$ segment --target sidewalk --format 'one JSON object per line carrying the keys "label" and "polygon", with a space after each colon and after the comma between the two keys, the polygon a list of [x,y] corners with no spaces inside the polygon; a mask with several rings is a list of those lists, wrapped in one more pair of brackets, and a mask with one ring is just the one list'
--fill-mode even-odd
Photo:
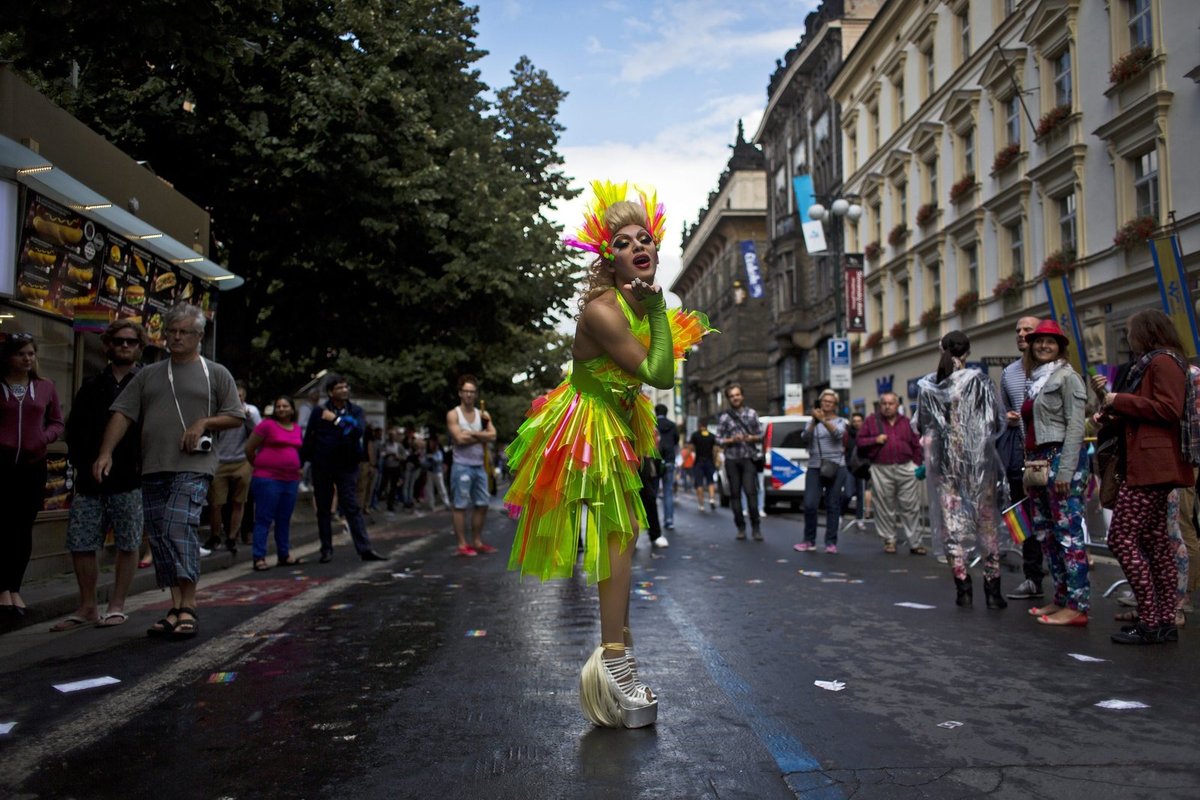
{"label": "sidewalk", "polygon": [[[72,613],[78,606],[79,592],[74,572],[67,572],[55,576],[27,581],[20,591],[28,610],[18,623],[7,626],[0,634],[49,621]],[[318,542],[316,518],[310,503],[303,496],[294,513],[290,533],[292,549],[296,551]],[[374,512],[375,523],[368,523],[368,533],[387,528],[404,527],[432,517],[449,529],[449,516],[443,513],[420,511],[419,515],[400,512],[389,518],[387,511]],[[239,544],[236,555],[222,548],[201,560],[201,583],[205,576],[251,560],[251,546]],[[97,588],[98,607],[103,611],[112,588],[114,549],[106,548],[99,554],[100,570]],[[131,597],[157,588],[153,566],[136,570],[129,593]],[[339,544],[343,535],[340,519],[334,519],[334,542]],[[274,544],[272,540],[268,545],[268,559],[274,563]]]}

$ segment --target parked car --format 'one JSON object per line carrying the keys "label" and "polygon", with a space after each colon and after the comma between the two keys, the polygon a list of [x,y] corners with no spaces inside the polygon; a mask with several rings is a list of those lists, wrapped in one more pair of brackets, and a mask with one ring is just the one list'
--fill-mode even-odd
{"label": "parked car", "polygon": [[786,504],[795,512],[803,506],[807,465],[809,455],[803,439],[803,435],[812,417],[805,415],[789,415],[785,416],[763,416],[759,418],[763,429],[764,467],[762,477],[762,492],[764,509],[769,515],[776,506]]}

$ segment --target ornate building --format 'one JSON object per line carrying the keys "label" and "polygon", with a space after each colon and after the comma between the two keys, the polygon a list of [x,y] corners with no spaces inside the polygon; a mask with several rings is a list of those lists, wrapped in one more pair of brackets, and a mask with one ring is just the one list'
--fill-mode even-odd
{"label": "ornate building", "polygon": [[[765,275],[756,288],[750,273],[758,274],[757,257],[765,248],[766,183],[762,155],[756,146],[745,141],[741,123],[728,164],[696,225],[684,229],[681,273],[670,288],[681,297],[684,307],[705,311],[720,334],[709,337],[684,363],[684,410],[690,430],[696,418],[712,418],[724,405],[723,387],[736,382],[742,385],[747,404],[761,411],[767,407],[767,355],[763,344],[769,337],[769,315],[764,311],[771,291]],[[762,296],[752,296],[758,288]]]}
{"label": "ornate building", "polygon": [[767,182],[767,231],[770,243],[764,259],[771,286],[770,304],[771,336],[765,341],[769,370],[767,406],[770,413],[782,413],[786,384],[802,384],[806,408],[829,381],[825,342],[838,331],[834,252],[844,252],[841,223],[826,231],[829,255],[808,256],[801,231],[793,178],[800,175],[811,175],[816,197],[827,200],[841,193],[842,163],[839,114],[827,91],[845,56],[866,30],[883,0],[828,0],[806,17],[804,38],[779,63],[768,85],[769,102],[753,141],[763,147]]}
{"label": "ornate building", "polygon": [[894,380],[895,390],[913,400],[915,379],[934,368],[939,337],[960,328],[972,338],[972,358],[996,368],[1016,355],[1012,332],[1018,316],[1049,314],[1042,280],[1047,274],[1068,273],[1090,361],[1113,363],[1124,359],[1123,323],[1136,309],[1159,305],[1159,291],[1144,234],[1176,221],[1186,264],[1194,269],[1200,244],[1200,182],[1186,166],[1187,133],[1200,125],[1195,48],[1200,6],[1188,0],[893,0],[885,5],[829,88],[840,108],[846,192],[861,196],[866,216],[848,231],[850,248],[866,252],[867,333],[859,343],[852,396],[874,400],[877,380]]}

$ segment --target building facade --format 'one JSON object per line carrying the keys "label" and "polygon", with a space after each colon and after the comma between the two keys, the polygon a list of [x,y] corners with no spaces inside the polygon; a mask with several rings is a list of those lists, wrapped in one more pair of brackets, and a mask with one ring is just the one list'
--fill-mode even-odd
{"label": "building facade", "polygon": [[750,271],[757,271],[757,255],[766,250],[766,182],[760,149],[744,140],[741,124],[729,163],[697,224],[684,230],[681,273],[670,288],[681,297],[684,307],[703,310],[720,334],[706,338],[705,343],[690,354],[683,368],[683,412],[689,431],[697,418],[710,419],[725,407],[724,388],[733,382],[741,384],[747,404],[761,411],[766,407],[768,391],[768,360],[764,343],[770,338],[770,318],[765,309],[770,297],[770,282],[761,275],[761,297],[755,297]]}
{"label": "building facade", "polygon": [[826,229],[827,254],[810,255],[805,247],[793,184],[795,176],[810,175],[817,198],[827,204],[841,192],[842,162],[839,113],[827,90],[842,64],[843,55],[854,46],[883,2],[879,0],[828,0],[806,18],[804,38],[779,63],[768,84],[768,104],[753,141],[763,149],[767,182],[767,232],[770,244],[764,259],[772,287],[770,299],[771,335],[765,344],[768,349],[769,380],[767,408],[773,413],[783,413],[786,387],[790,384],[802,385],[805,408],[830,383],[825,342],[842,327],[838,318],[836,254],[846,249],[840,222]]}
{"label": "building facade", "polygon": [[866,213],[856,226],[847,226],[848,246],[866,254],[867,333],[858,339],[852,402],[868,405],[889,385],[909,402],[915,401],[915,380],[936,366],[939,337],[958,328],[972,338],[972,360],[990,366],[990,377],[998,380],[1001,364],[1017,355],[1012,331],[1019,316],[1048,316],[1044,277],[1067,273],[1089,361],[1115,364],[1128,356],[1123,334],[1126,319],[1138,309],[1160,306],[1158,288],[1145,233],[1178,230],[1185,265],[1195,272],[1200,235],[1200,183],[1186,165],[1187,132],[1200,124],[1196,38],[1200,5],[1183,0],[891,0],[882,9],[829,88],[840,108],[845,194],[859,196]]}

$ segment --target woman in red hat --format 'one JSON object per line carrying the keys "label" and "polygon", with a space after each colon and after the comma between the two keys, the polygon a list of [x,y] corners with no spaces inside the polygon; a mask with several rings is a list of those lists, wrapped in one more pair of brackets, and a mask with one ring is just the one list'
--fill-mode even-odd
{"label": "woman in red hat", "polygon": [[1086,415],[1086,389],[1083,379],[1065,359],[1070,342],[1053,319],[1041,321],[1026,338],[1028,345],[1023,358],[1029,381],[1025,399],[1020,410],[1025,428],[1025,462],[1048,462],[1045,485],[1030,482],[1034,471],[1026,469],[1026,490],[1032,510],[1033,528],[1042,545],[1055,587],[1053,604],[1028,610],[1042,625],[1085,626],[1088,620],[1090,590],[1087,555],[1083,530],[1083,492],[1088,479],[1088,461],[1083,440]]}

